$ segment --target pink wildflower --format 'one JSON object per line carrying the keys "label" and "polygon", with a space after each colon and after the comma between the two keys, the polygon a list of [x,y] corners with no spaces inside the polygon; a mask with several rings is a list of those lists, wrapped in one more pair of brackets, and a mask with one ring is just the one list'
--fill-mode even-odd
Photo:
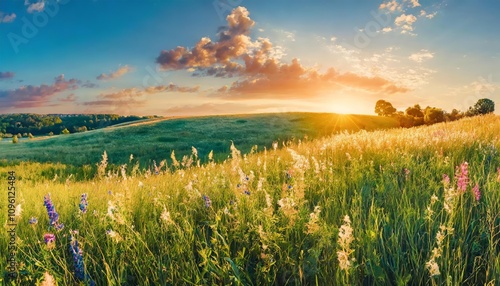
{"label": "pink wildflower", "polygon": [[456,172],[457,184],[458,190],[465,192],[468,184],[469,184],[468,170],[468,164],[469,163],[465,162],[460,165],[461,166],[456,168]]}
{"label": "pink wildflower", "polygon": [[480,192],[478,184],[476,182],[476,184],[473,189],[473,194],[474,192],[475,200],[478,202],[479,201],[481,196],[481,192]]}
{"label": "pink wildflower", "polygon": [[443,183],[446,187],[449,186],[450,182],[450,179],[448,175],[447,174],[443,174],[443,178],[442,181]]}

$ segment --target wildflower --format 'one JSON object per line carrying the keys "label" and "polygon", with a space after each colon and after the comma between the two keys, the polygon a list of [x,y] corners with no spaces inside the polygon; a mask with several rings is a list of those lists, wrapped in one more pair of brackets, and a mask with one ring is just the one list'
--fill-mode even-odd
{"label": "wildflower", "polygon": [[35,217],[31,217],[28,222],[29,222],[30,225],[36,225],[38,223],[38,219]]}
{"label": "wildflower", "polygon": [[166,223],[167,225],[172,224],[174,224],[173,220],[171,218],[170,213],[165,207],[160,217],[160,219]]}
{"label": "wildflower", "polygon": [[46,233],[45,235],[44,233],[44,240],[47,245],[48,245],[55,242],[56,238],[54,234],[50,233]]}
{"label": "wildflower", "polygon": [[310,212],[310,219],[306,225],[307,231],[306,233],[308,234],[312,234],[316,233],[319,229],[319,224],[318,226],[319,219],[319,215],[321,211],[321,210],[320,206],[315,206],[314,210],[311,214]]}
{"label": "wildflower", "polygon": [[473,189],[473,191],[475,198],[476,202],[478,202],[479,201],[481,196],[481,192],[480,192],[478,184],[476,182],[476,184]]}
{"label": "wildflower", "polygon": [[49,274],[50,273],[46,271],[44,274],[44,278],[40,285],[41,286],[55,286],[56,284],[55,280],[53,276]]}
{"label": "wildflower", "polygon": [[439,268],[439,266],[436,261],[432,259],[433,260],[429,260],[431,261],[426,262],[426,267],[428,270],[430,274],[430,277],[437,276],[441,274]]}
{"label": "wildflower", "polygon": [[448,175],[447,174],[443,174],[443,179],[442,181],[446,188],[447,187],[448,187],[450,183],[450,179]]}
{"label": "wildflower", "polygon": [[18,204],[15,209],[15,211],[14,216],[16,217],[20,217],[23,210],[21,206],[21,204]]}
{"label": "wildflower", "polygon": [[119,233],[116,232],[110,229],[106,231],[106,235],[115,240],[115,242],[118,242],[122,240],[122,238]]}
{"label": "wildflower", "polygon": [[203,199],[205,204],[206,209],[207,208],[211,207],[212,202],[211,201],[209,197],[205,195],[203,195]]}
{"label": "wildflower", "polygon": [[144,185],[140,180],[138,184],[139,187],[143,187]]}
{"label": "wildflower", "polygon": [[87,211],[88,203],[87,198],[87,194],[85,193],[83,194],[82,194],[79,206],[80,211],[85,214]]}
{"label": "wildflower", "polygon": [[64,225],[59,223],[59,216],[55,209],[55,207],[52,202],[50,198],[50,194],[48,194],[48,195],[44,197],[44,204],[47,210],[47,211],[49,218],[49,222],[50,226],[54,226],[57,230],[61,230],[64,226]]}
{"label": "wildflower", "polygon": [[497,169],[497,181],[500,182],[500,167],[498,168]]}
{"label": "wildflower", "polygon": [[81,248],[79,246],[78,240],[74,237],[72,235],[70,245],[70,251],[73,257],[73,259],[75,270],[75,274],[76,278],[80,280],[84,280],[85,278],[85,273],[83,257],[83,252]]}
{"label": "wildflower", "polygon": [[129,161],[130,163],[134,158],[133,154],[130,154]]}
{"label": "wildflower", "polygon": [[350,245],[354,239],[353,234],[353,230],[351,226],[351,222],[350,218],[347,214],[344,219],[344,224],[339,228],[338,241],[338,245],[340,246],[340,250],[337,253],[337,257],[339,262],[339,266],[341,270],[349,270],[351,266],[351,261],[354,261],[355,258],[349,259],[349,255],[355,250],[352,250]]}
{"label": "wildflower", "polygon": [[456,168],[456,175],[455,175],[457,179],[457,186],[459,191],[464,192],[466,191],[467,186],[469,182],[468,173],[468,164],[469,163],[465,162],[460,165],[460,166]]}

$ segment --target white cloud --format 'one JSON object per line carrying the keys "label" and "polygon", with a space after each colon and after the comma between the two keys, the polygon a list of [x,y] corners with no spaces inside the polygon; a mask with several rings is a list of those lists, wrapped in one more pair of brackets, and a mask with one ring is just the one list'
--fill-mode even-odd
{"label": "white cloud", "polygon": [[413,5],[413,8],[421,6],[418,0],[411,0],[411,4]]}
{"label": "white cloud", "polygon": [[396,0],[392,0],[381,4],[379,7],[380,10],[386,9],[391,12],[401,11],[402,9],[402,5],[397,2]]}
{"label": "white cloud", "polygon": [[428,14],[425,16],[426,18],[431,19],[435,17],[437,13],[438,12],[433,12],[435,13]]}
{"label": "white cloud", "polygon": [[2,12],[0,12],[0,23],[10,23],[14,21],[16,17],[16,15],[17,14],[13,13],[9,15],[7,13],[4,17]]}
{"label": "white cloud", "polygon": [[332,36],[330,39],[331,42],[335,42],[337,39],[337,37]]}
{"label": "white cloud", "polygon": [[386,27],[382,29],[383,34],[384,33],[388,33],[392,31],[393,29],[390,27]]}
{"label": "white cloud", "polygon": [[410,14],[406,15],[407,14],[402,14],[395,19],[395,23],[397,26],[401,26],[405,24],[410,25],[410,26],[414,23],[415,23],[417,19],[414,15]]}
{"label": "white cloud", "polygon": [[27,11],[28,13],[41,12],[44,10],[45,6],[45,2],[43,1],[38,2],[30,4],[29,3],[27,0],[25,3],[26,6],[27,2],[29,5],[27,9]]}
{"label": "white cloud", "polygon": [[434,57],[434,53],[429,52],[428,50],[422,49],[422,50],[416,53],[410,55],[409,58],[411,60],[418,63],[422,63],[423,61],[431,59]]}

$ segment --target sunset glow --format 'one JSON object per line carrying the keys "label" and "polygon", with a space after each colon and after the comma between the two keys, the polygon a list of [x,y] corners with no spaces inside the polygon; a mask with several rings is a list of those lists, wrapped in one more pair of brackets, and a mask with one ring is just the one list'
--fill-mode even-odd
{"label": "sunset glow", "polygon": [[379,99],[387,100],[400,110],[417,103],[423,106],[437,106],[449,111],[454,108],[464,111],[481,97],[499,101],[500,75],[498,71],[500,42],[494,27],[498,26],[497,1],[489,0],[480,3],[459,1],[362,1],[350,4],[345,1],[313,1],[306,4],[302,1],[241,1],[232,6],[215,2],[156,1],[140,5],[130,1],[61,1],[1,1],[0,9],[0,112],[73,113],[111,112],[125,114],[191,115],[264,112],[269,111],[305,111],[372,114],[375,102]]}

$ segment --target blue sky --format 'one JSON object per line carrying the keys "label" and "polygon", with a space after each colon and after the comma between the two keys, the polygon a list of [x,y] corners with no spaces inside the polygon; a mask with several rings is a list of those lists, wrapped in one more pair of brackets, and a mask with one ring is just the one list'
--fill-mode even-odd
{"label": "blue sky", "polygon": [[375,102],[379,99],[387,100],[400,110],[415,104],[440,107],[448,111],[454,108],[465,110],[481,98],[488,98],[500,103],[500,39],[498,29],[500,25],[500,0],[473,1],[445,0],[436,1],[410,0],[350,1],[346,0],[314,1],[292,0],[257,1],[235,0],[197,1],[191,0],[166,1],[90,0],[0,0],[0,113],[26,112],[43,113],[112,113],[146,115],[191,115],[294,111],[307,111],[373,114]]}

